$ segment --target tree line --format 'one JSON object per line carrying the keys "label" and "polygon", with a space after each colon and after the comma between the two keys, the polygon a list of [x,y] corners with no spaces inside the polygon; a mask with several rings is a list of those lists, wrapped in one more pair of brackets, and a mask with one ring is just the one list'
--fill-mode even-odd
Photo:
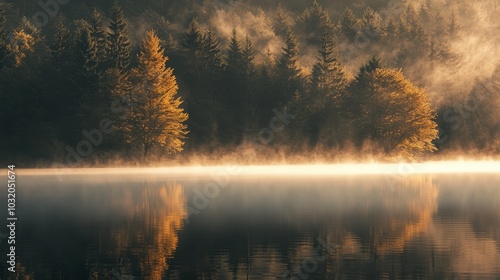
{"label": "tree line", "polygon": [[[60,13],[45,31],[23,16],[15,27],[6,21],[7,3],[0,4],[0,62],[1,150],[6,156],[29,160],[63,158],[71,147],[87,153],[90,147],[82,144],[82,129],[89,133],[100,127],[103,120],[109,120],[111,133],[91,134],[100,140],[94,156],[116,156],[134,158],[153,155],[159,157],[182,151],[208,151],[223,147],[237,147],[243,144],[257,145],[284,146],[293,151],[302,151],[319,147],[323,149],[340,149],[353,146],[360,149],[369,143],[386,154],[411,157],[436,150],[439,118],[423,88],[410,81],[401,69],[425,55],[428,60],[452,63],[454,55],[439,38],[454,36],[460,26],[451,19],[445,27],[429,35],[430,22],[439,20],[424,7],[418,12],[410,5],[398,16],[384,23],[375,10],[367,7],[360,19],[348,8],[336,23],[331,19],[328,12],[316,1],[294,21],[283,7],[278,7],[274,13],[273,30],[284,42],[279,53],[254,48],[253,37],[233,30],[223,41],[213,28],[193,17],[181,32],[167,34],[161,29],[147,31],[141,42],[131,38],[127,19],[119,1],[115,1],[107,14],[95,7],[87,17],[69,20]],[[340,48],[340,42],[357,43],[360,34],[368,34],[371,40],[370,50],[398,46],[397,57],[372,57],[360,66],[358,72],[353,74],[346,70]],[[292,116],[289,120],[280,119],[273,125],[286,128],[270,143],[262,132],[277,113]],[[311,68],[301,65],[301,45],[314,47],[318,52]],[[433,20],[422,21],[427,16]]]}

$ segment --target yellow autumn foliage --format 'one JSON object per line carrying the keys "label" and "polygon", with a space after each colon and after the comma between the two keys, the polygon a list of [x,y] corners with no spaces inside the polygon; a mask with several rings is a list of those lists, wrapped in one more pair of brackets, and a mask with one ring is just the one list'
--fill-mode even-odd
{"label": "yellow autumn foliage", "polygon": [[406,158],[412,158],[415,156],[427,151],[435,151],[436,149],[432,141],[438,137],[437,125],[434,120],[437,114],[431,109],[429,99],[424,89],[418,87],[410,82],[404,75],[401,70],[389,69],[377,69],[372,72],[366,74],[366,84],[364,88],[365,93],[363,95],[366,99],[362,106],[362,112],[365,123],[369,123],[371,127],[371,137],[389,153]]}

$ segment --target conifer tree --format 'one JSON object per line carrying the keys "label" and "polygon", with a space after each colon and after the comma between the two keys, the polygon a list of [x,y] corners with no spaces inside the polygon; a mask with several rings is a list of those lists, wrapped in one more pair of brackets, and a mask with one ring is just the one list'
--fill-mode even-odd
{"label": "conifer tree", "polygon": [[311,78],[311,88],[316,101],[324,105],[327,98],[339,101],[342,93],[347,85],[347,81],[343,65],[339,62],[336,51],[336,48],[333,35],[326,33],[321,37],[322,45],[319,51],[318,62],[313,66]]}
{"label": "conifer tree", "polygon": [[327,11],[315,0],[313,3],[312,7],[305,10],[300,18],[303,27],[307,42],[310,44],[318,45],[321,43],[320,40],[322,34],[326,32],[333,33],[333,25]]}
{"label": "conifer tree", "polygon": [[363,89],[367,87],[368,80],[367,76],[374,72],[378,69],[382,68],[380,59],[374,55],[368,62],[361,66],[355,79],[348,87],[347,95],[344,101],[343,108],[346,113],[347,118],[353,121],[357,135],[356,135],[354,140],[357,145],[361,145],[363,141],[367,139],[372,133],[373,126],[369,122],[370,117],[367,114],[366,108],[370,103],[373,97],[369,91]]}
{"label": "conifer tree", "polygon": [[369,8],[366,8],[361,19],[361,26],[362,32],[363,32],[369,37],[372,39],[379,39],[385,36],[383,28],[381,23],[380,16],[377,12],[372,9],[368,7]]}
{"label": "conifer tree", "polygon": [[343,33],[351,42],[355,40],[358,31],[359,25],[359,21],[357,17],[356,17],[351,9],[347,8],[346,9],[340,21],[340,23],[341,29]]}
{"label": "conifer tree", "polygon": [[257,81],[256,76],[256,71],[254,63],[255,55],[255,51],[251,40],[248,35],[245,38],[245,43],[242,50],[243,62],[244,83],[245,91],[247,92],[245,102],[247,104],[246,109],[247,116],[248,122],[247,126],[256,126],[258,121],[258,109],[257,100],[256,85],[255,85]]}
{"label": "conifer tree", "polygon": [[287,29],[290,28],[294,25],[294,21],[287,11],[283,8],[281,4],[279,4],[275,12],[274,13],[274,17],[272,25],[274,33],[278,36],[282,38],[286,38]]}
{"label": "conifer tree", "polygon": [[90,34],[92,38],[96,45],[96,56],[99,63],[101,66],[105,62],[106,58],[107,39],[108,41],[107,35],[103,27],[103,16],[96,8],[92,11],[92,15],[90,23],[91,32]]}
{"label": "conifer tree", "polygon": [[108,38],[109,40],[107,52],[108,59],[112,67],[116,67],[122,71],[125,71],[128,67],[130,63],[130,40],[127,33],[127,23],[123,11],[118,2],[118,0],[115,0],[112,8],[111,15],[109,22],[109,31]]}
{"label": "conifer tree", "polygon": [[227,50],[227,57],[226,61],[228,68],[229,71],[235,73],[232,71],[240,71],[242,70],[243,62],[243,57],[242,48],[240,42],[237,37],[237,33],[235,29],[233,29],[230,40],[228,49]]}
{"label": "conifer tree", "polygon": [[220,44],[217,38],[210,28],[202,37],[202,56],[204,67],[210,71],[218,72],[222,69],[223,63],[220,47]]}
{"label": "conifer tree", "polygon": [[199,56],[202,49],[202,44],[203,36],[198,24],[198,21],[195,17],[190,23],[188,28],[187,29],[182,42],[182,46],[189,51],[190,55],[190,56],[194,58]]}
{"label": "conifer tree", "polygon": [[286,39],[285,46],[282,50],[282,54],[277,63],[277,75],[279,86],[281,87],[281,91],[278,97],[280,103],[275,105],[279,105],[283,106],[291,97],[302,85],[302,71],[299,62],[299,51],[297,39],[291,29],[288,29]]}
{"label": "conifer tree", "polygon": [[246,112],[245,98],[247,93],[245,89],[245,72],[243,68],[243,57],[242,48],[235,29],[233,29],[227,50],[226,65],[225,74],[222,82],[224,86],[224,94],[220,101],[224,106],[222,109],[223,113],[223,117],[219,117],[218,123],[219,135],[221,141],[226,143],[229,142],[240,142],[243,135],[243,130],[241,129],[244,125]]}
{"label": "conifer tree", "polygon": [[374,72],[377,69],[382,68],[380,58],[376,56],[372,56],[368,62],[361,67],[356,78],[359,81],[363,79],[364,75]]}
{"label": "conifer tree", "polygon": [[142,44],[140,53],[138,56],[138,66],[132,70],[131,76],[134,86],[134,96],[137,106],[132,108],[131,112],[127,118],[128,141],[132,146],[140,148],[145,158],[153,149],[157,149],[161,153],[175,153],[183,150],[184,140],[187,134],[187,128],[184,123],[188,118],[188,116],[181,107],[182,101],[177,95],[178,86],[172,68],[168,68],[166,65],[168,58],[164,55],[164,51],[161,47],[159,38],[155,35],[154,31],[148,31]]}
{"label": "conifer tree", "polygon": [[82,29],[79,32],[76,45],[76,59],[77,69],[84,77],[89,78],[97,73],[98,59],[98,52],[97,43],[92,36],[90,26],[86,23]]}
{"label": "conifer tree", "polygon": [[77,36],[75,51],[75,74],[73,79],[75,88],[76,98],[78,102],[78,115],[77,113],[78,122],[85,126],[94,126],[99,125],[99,121],[103,118],[103,114],[109,107],[108,101],[100,97],[99,76],[98,68],[99,64],[97,43],[92,36],[92,31],[91,27],[88,23],[84,22],[83,26]]}
{"label": "conifer tree", "polygon": [[245,38],[245,44],[243,48],[242,53],[243,62],[246,72],[247,70],[248,75],[250,75],[250,72],[253,71],[252,66],[253,61],[255,57],[255,50],[251,41],[248,35]]}
{"label": "conifer tree", "polygon": [[393,17],[391,17],[387,23],[387,25],[385,26],[385,30],[386,38],[390,41],[388,42],[393,42],[397,39],[399,34],[398,25]]}
{"label": "conifer tree", "polygon": [[287,130],[288,140],[290,144],[303,144],[303,140],[308,129],[308,118],[310,118],[309,112],[307,110],[307,102],[303,95],[300,91],[296,91],[288,102],[285,109],[287,113],[294,116],[293,121],[287,126]]}
{"label": "conifer tree", "polygon": [[50,47],[52,62],[51,64],[58,73],[62,73],[69,70],[69,65],[72,61],[71,57],[72,45],[71,34],[69,30],[66,26],[65,19],[60,15],[56,20],[55,26],[56,30],[53,41]]}

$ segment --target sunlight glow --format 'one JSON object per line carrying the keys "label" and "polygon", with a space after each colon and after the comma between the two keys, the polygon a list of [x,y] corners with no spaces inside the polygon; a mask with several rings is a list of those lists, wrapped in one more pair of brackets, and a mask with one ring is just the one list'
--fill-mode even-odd
{"label": "sunlight glow", "polygon": [[366,163],[360,164],[356,163],[334,164],[289,165],[249,165],[245,166],[235,165],[199,166],[169,167],[128,168],[124,167],[108,168],[43,169],[32,169],[18,170],[20,174],[25,175],[96,175],[142,175],[146,174],[155,175],[205,175],[217,173],[224,171],[231,175],[298,175],[302,176],[307,175],[343,175],[394,174],[407,175],[414,174],[487,173],[500,173],[500,161],[439,161],[435,162],[415,163]]}

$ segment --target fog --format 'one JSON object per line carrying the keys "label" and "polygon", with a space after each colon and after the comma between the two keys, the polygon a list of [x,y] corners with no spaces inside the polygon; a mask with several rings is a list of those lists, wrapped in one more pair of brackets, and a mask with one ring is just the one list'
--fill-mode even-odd
{"label": "fog", "polygon": [[[318,125],[316,135],[295,139],[296,122],[269,135],[269,125],[274,117],[272,110],[290,107],[290,100],[275,102],[267,97],[284,87],[274,80],[276,76],[263,77],[265,71],[276,71],[267,63],[279,60],[285,46],[284,29],[290,27],[298,40],[299,62],[305,89],[309,87],[312,67],[319,59],[318,30],[304,16],[315,7],[312,1],[220,1],[216,0],[168,1],[152,0],[143,2],[120,1],[126,17],[132,49],[131,67],[135,66],[140,43],[147,31],[154,29],[158,35],[179,84],[179,96],[184,100],[182,105],[190,116],[185,149],[182,153],[173,155],[153,155],[146,165],[208,165],[225,163],[252,164],[319,164],[343,162],[401,162],[401,157],[389,155],[372,139],[368,138],[353,144],[352,138],[355,130],[350,123],[332,124],[328,118]],[[397,1],[351,1],[316,1],[327,12],[335,38],[336,56],[346,70],[345,76],[350,84],[354,82],[361,66],[374,56],[379,57],[383,68],[400,69],[409,80],[427,93],[438,124],[439,137],[433,141],[438,151],[407,160],[443,161],[450,160],[485,160],[498,159],[500,147],[500,32],[499,5],[496,0],[461,1],[439,0]],[[81,28],[96,7],[105,17],[103,23],[107,32],[112,1],[81,1],[73,0],[59,7],[53,17],[48,17],[47,25],[40,27],[42,47],[26,58],[29,63],[5,74],[6,99],[32,88],[21,105],[31,108],[34,113],[17,117],[18,123],[12,127],[26,125],[42,129],[51,127],[42,133],[34,132],[6,137],[0,150],[8,156],[20,156],[22,162],[36,166],[49,165],[67,167],[74,166],[67,159],[67,146],[74,149],[82,139],[81,130],[94,128],[81,120],[91,118],[78,111],[80,99],[75,92],[69,104],[53,104],[53,91],[60,90],[62,96],[80,88],[73,85],[56,89],[50,88],[41,95],[41,106],[36,96],[42,86],[56,81],[49,65],[44,65],[48,60],[55,31],[56,14],[65,17],[68,28]],[[245,108],[257,105],[240,101],[241,109],[226,97],[233,95],[231,85],[222,77],[215,75],[214,81],[195,81],[191,61],[182,45],[187,27],[194,18],[198,21],[202,32],[210,30],[217,36],[222,64],[226,63],[230,35],[235,29],[241,44],[247,36],[253,44],[255,52],[255,78],[247,88],[254,99],[260,98],[264,100],[257,108]],[[97,152],[84,159],[83,166],[126,165],[142,165],[127,162],[128,155],[136,156],[137,152],[122,152],[128,148],[119,147],[115,155],[110,143],[107,147],[96,147]],[[25,0],[6,5],[7,33],[13,35],[23,16],[33,15],[41,9]],[[351,8],[358,21],[355,39],[350,38],[342,32],[341,21],[346,8]],[[381,31],[375,32],[361,26],[363,14],[367,8],[373,8]],[[241,110],[252,111],[251,121],[237,123],[233,120]],[[392,39],[386,34],[391,20],[396,20],[398,30]],[[213,94],[220,94],[215,104],[192,106],[198,102],[203,105]],[[6,123],[1,126],[5,135],[19,133]],[[328,137],[337,133],[345,142],[330,144]],[[9,77],[31,77],[35,77],[27,82]],[[61,124],[68,114],[76,114],[68,118],[69,124]],[[417,25],[416,31],[403,29]],[[34,64],[39,72],[29,72]],[[210,89],[205,88],[217,83],[222,84]],[[73,76],[66,81],[75,84]],[[110,115],[106,106],[104,116]],[[84,97],[89,93],[77,93]],[[49,115],[55,111],[61,115]],[[46,60],[34,58],[45,56]]]}

